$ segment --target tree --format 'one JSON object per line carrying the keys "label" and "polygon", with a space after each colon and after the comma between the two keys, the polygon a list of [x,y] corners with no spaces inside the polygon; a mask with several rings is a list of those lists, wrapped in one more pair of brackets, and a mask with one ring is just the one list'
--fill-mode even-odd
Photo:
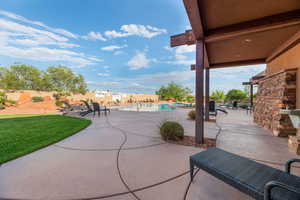
{"label": "tree", "polygon": [[226,96],[226,101],[231,101],[229,102],[236,101],[240,102],[246,99],[247,98],[247,94],[244,91],[236,89],[233,89],[229,91]]}
{"label": "tree", "polygon": [[217,90],[213,91],[211,96],[210,99],[214,100],[219,103],[223,103],[225,99],[226,95],[225,95],[224,91],[220,90]]}
{"label": "tree", "polygon": [[29,65],[20,64],[16,64],[14,65],[13,65],[9,68],[1,68],[0,72],[1,74],[1,86],[5,89],[29,90],[40,90],[41,73],[38,69],[34,67]]}
{"label": "tree", "polygon": [[168,86],[163,86],[157,91],[156,92],[157,95],[159,95],[160,99],[165,100],[171,98],[173,98],[179,101],[186,99],[186,97],[190,96],[192,92],[190,88],[184,87],[173,82],[172,82],[167,85]]}
{"label": "tree", "polygon": [[44,76],[44,79],[48,81],[52,87],[52,89],[59,92],[63,92],[80,93],[85,94],[87,91],[87,86],[85,82],[84,78],[82,75],[78,75],[78,76],[74,73],[68,68],[63,66],[53,66],[48,68]]}
{"label": "tree", "polygon": [[68,68],[61,66],[54,67],[50,67],[45,71],[41,71],[35,67],[29,65],[21,64],[16,64],[7,68],[3,67],[0,67],[0,88],[4,89],[23,90],[53,91],[64,92],[79,93],[83,94],[87,92],[87,85],[82,75],[77,75]]}

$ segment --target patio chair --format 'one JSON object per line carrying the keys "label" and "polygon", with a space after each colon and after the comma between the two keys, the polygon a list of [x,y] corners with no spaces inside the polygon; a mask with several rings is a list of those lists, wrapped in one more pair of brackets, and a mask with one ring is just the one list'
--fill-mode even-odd
{"label": "patio chair", "polygon": [[106,108],[108,107],[101,108],[100,104],[96,102],[92,102],[93,108],[94,117],[97,111],[98,112],[98,116],[100,116],[101,112],[104,112],[106,116],[109,111],[110,114],[110,109]]}
{"label": "patio chair", "polygon": [[216,105],[215,101],[209,101],[209,114],[215,116],[217,116],[218,111],[227,114],[227,111],[224,109],[220,107],[216,107]]}
{"label": "patio chair", "polygon": [[85,105],[86,106],[86,110],[81,112],[80,113],[81,116],[84,116],[92,112],[93,112],[93,110],[87,101],[83,100],[82,101]]}
{"label": "patio chair", "polygon": [[70,111],[82,111],[82,109],[83,109],[81,105],[72,105],[68,102],[66,101],[62,102],[64,103],[66,109]]}
{"label": "patio chair", "polygon": [[191,181],[193,181],[194,175],[194,167],[204,170],[213,176],[230,185],[242,192],[258,200],[300,200],[300,177],[290,174],[291,166],[294,162],[300,162],[300,159],[295,159],[291,160],[286,163],[286,171],[282,171],[237,155],[227,152],[217,148],[212,148],[190,157],[190,171]]}

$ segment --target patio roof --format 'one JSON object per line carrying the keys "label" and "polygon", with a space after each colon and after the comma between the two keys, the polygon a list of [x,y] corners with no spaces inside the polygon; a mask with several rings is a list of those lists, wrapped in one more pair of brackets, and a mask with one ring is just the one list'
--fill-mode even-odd
{"label": "patio roof", "polygon": [[258,64],[263,64],[271,61],[300,42],[300,1],[298,0],[234,0],[183,0],[192,29],[178,35],[171,36],[171,47],[196,44],[196,63],[191,68],[195,70],[196,79],[195,83],[196,105],[196,126],[195,133],[197,143],[204,143],[204,114],[205,112],[205,120],[209,120],[209,110],[207,105],[204,112],[204,68],[206,68],[205,73],[205,104],[208,105],[209,101],[209,72],[209,68],[214,68],[238,66]]}
{"label": "patio roof", "polygon": [[171,37],[171,47],[187,44],[188,45],[195,44],[197,40],[203,40],[205,44],[205,67],[214,68],[247,65],[265,63],[269,62],[296,44],[300,41],[300,0],[279,0],[275,1],[271,0],[252,0],[250,1],[246,0],[242,1],[238,0],[184,0],[184,2],[192,28],[184,33],[177,35]]}

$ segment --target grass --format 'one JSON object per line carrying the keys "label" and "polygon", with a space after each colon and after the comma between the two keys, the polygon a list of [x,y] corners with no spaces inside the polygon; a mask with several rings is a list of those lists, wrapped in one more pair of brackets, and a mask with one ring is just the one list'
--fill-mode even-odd
{"label": "grass", "polygon": [[0,115],[0,163],[4,163],[42,148],[55,143],[64,139],[76,133],[90,125],[91,121],[86,119],[69,117],[58,115]]}

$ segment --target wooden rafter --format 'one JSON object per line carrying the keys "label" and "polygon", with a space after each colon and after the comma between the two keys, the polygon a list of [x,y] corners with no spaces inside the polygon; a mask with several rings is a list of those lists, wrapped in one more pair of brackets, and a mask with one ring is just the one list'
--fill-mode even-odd
{"label": "wooden rafter", "polygon": [[296,45],[300,42],[300,31],[299,31],[295,34],[285,42],[276,49],[270,54],[266,60],[266,62],[269,62],[273,60],[277,57],[281,55],[281,54],[285,52]]}
{"label": "wooden rafter", "polygon": [[206,43],[218,41],[227,39],[243,35],[259,32],[277,29],[295,25],[300,24],[300,10],[295,10],[295,11],[269,16],[262,18],[245,22],[224,27],[218,28],[213,30],[209,30],[206,34],[205,41]]}
{"label": "wooden rafter", "polygon": [[[210,64],[209,68],[211,69],[218,68],[232,67],[239,66],[252,65],[261,64],[265,64],[266,62],[265,58],[260,58],[262,59],[256,59],[241,61],[230,62],[222,63]],[[191,64],[191,69],[192,71],[195,70],[196,66],[194,63],[192,66]]]}
{"label": "wooden rafter", "polygon": [[[207,43],[212,42],[229,39],[235,37],[248,34],[265,31],[277,29],[295,25],[300,24],[300,10],[297,10],[286,13],[274,15],[250,21],[232,25],[208,31],[204,37],[204,41]],[[195,44],[196,40],[196,37],[192,35],[193,31],[188,29],[185,33],[177,35],[171,36],[171,46],[177,46],[186,44],[189,45]]]}
{"label": "wooden rafter", "polygon": [[210,64],[210,68],[220,68],[229,67],[240,66],[244,66],[260,64],[264,64],[266,63],[265,58],[261,58],[259,59],[255,59],[239,61],[229,62],[224,63],[220,63]]}
{"label": "wooden rafter", "polygon": [[184,4],[189,18],[189,20],[191,23],[191,24],[193,31],[196,40],[202,40],[204,35],[203,26],[201,18],[200,11],[199,7],[198,2],[197,0],[184,0]]}

